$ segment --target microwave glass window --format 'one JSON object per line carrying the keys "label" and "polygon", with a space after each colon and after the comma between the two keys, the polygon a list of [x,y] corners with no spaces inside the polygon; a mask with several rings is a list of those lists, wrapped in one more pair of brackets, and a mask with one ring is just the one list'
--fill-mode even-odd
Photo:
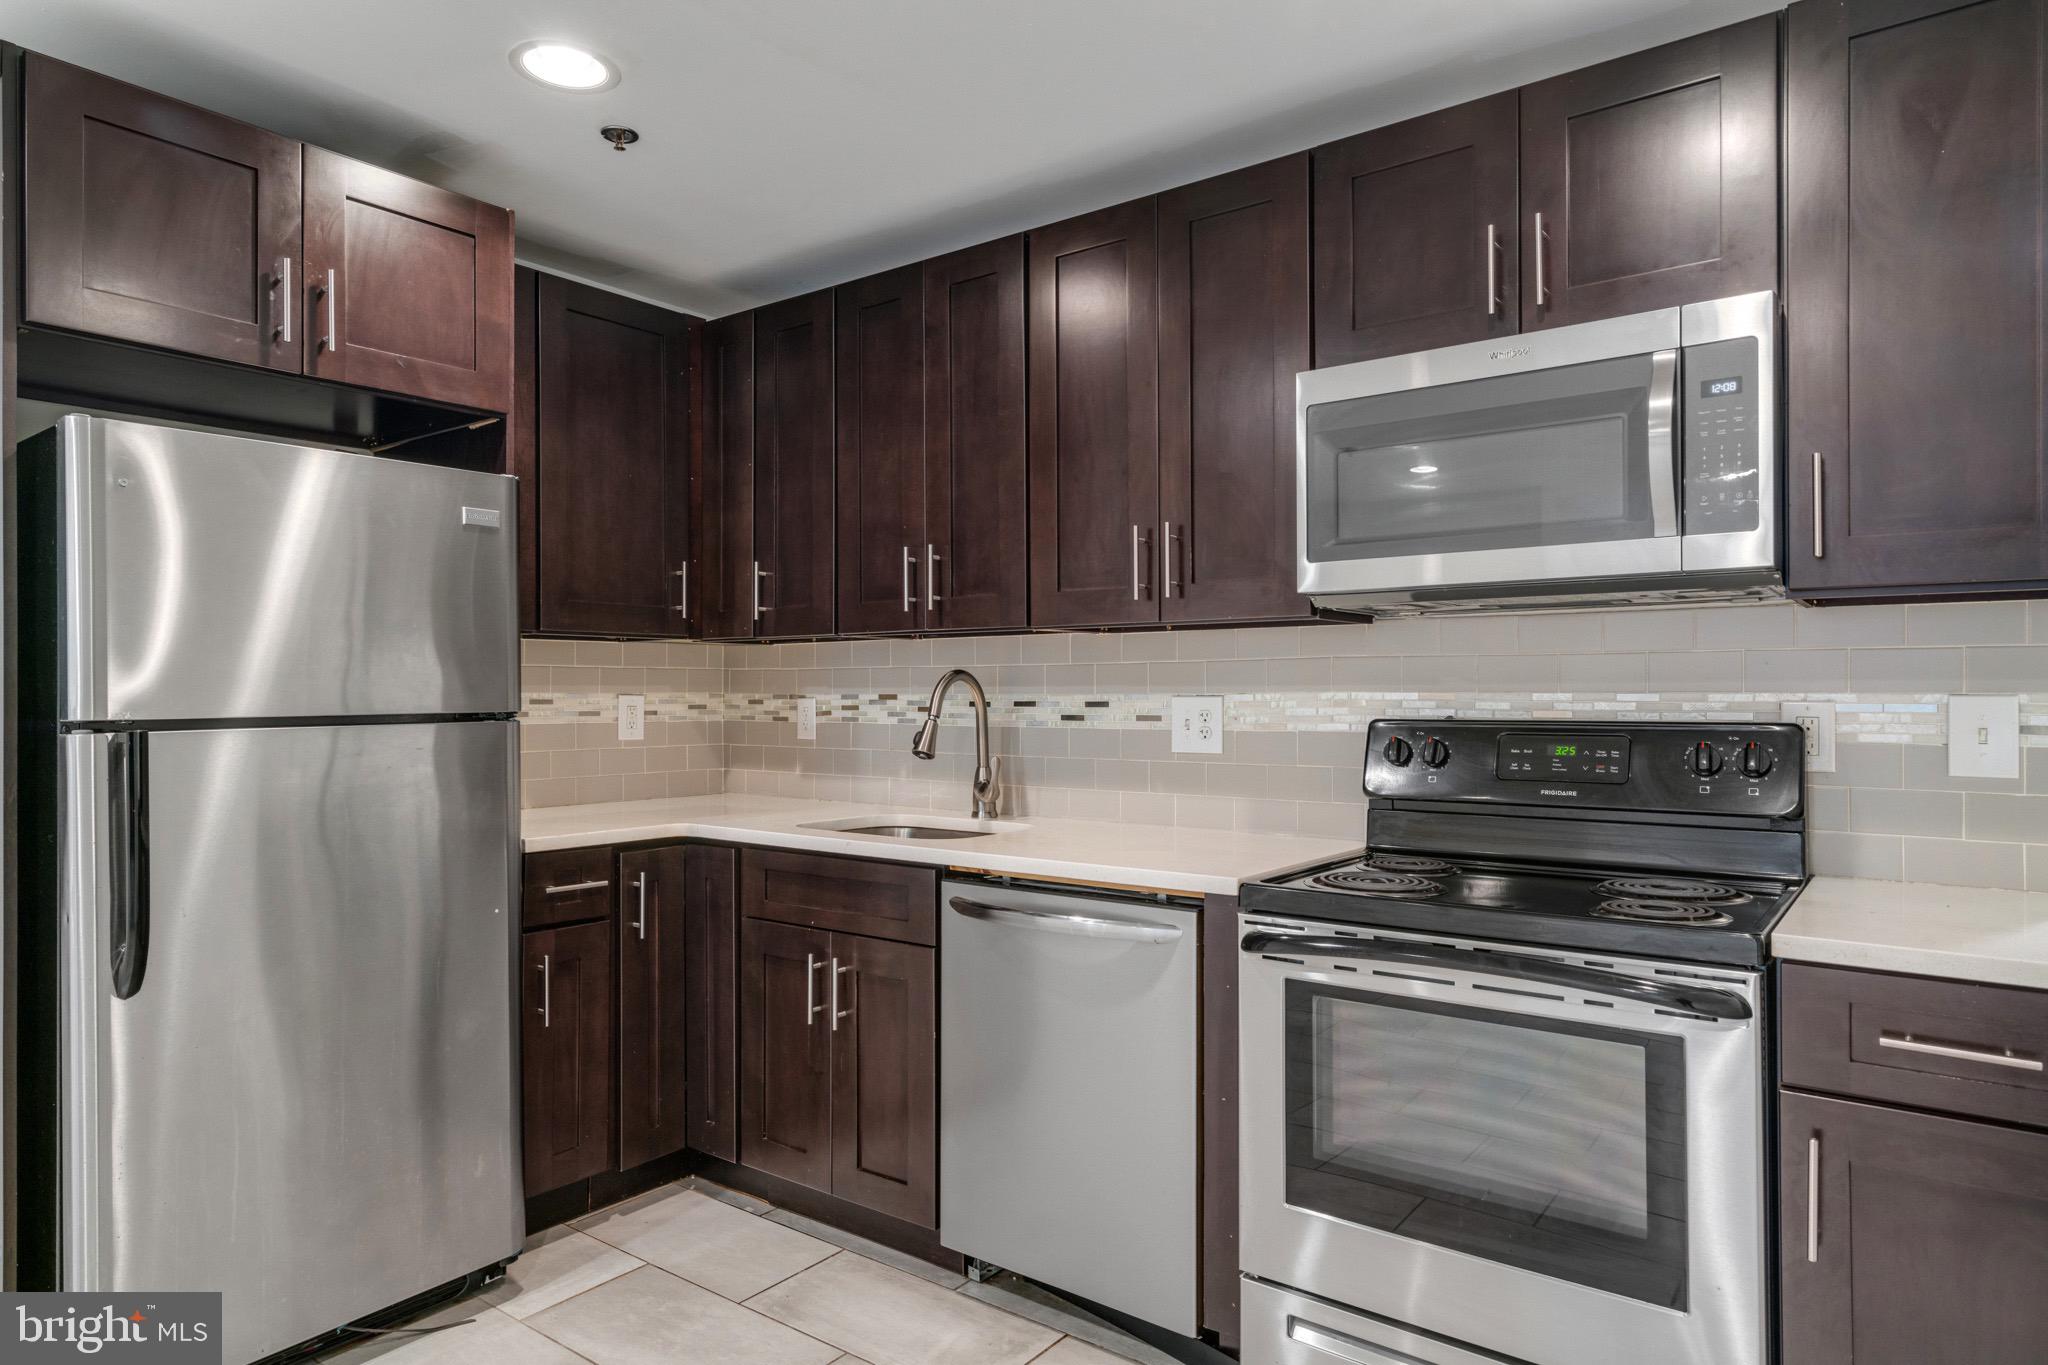
{"label": "microwave glass window", "polygon": [[1648,468],[1650,356],[1639,356],[1315,405],[1307,414],[1308,558],[1333,561],[1647,539],[1654,534]]}
{"label": "microwave glass window", "polygon": [[1686,410],[1681,418],[1685,455],[1684,531],[1689,535],[1752,531],[1760,525],[1759,431],[1755,381],[1758,347],[1754,337],[1688,346],[1683,355],[1688,375],[1701,376],[1697,384],[1688,386]]}
{"label": "microwave glass window", "polygon": [[1287,983],[1287,1200],[1294,1207],[1676,1310],[1688,1304],[1684,1043],[1668,1036],[1447,1005],[1296,980]]}

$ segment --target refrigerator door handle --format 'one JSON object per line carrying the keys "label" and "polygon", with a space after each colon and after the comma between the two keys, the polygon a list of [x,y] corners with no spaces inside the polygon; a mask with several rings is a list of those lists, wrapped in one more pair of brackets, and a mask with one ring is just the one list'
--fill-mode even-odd
{"label": "refrigerator door handle", "polygon": [[148,784],[148,733],[133,731],[112,734],[107,741],[110,850],[110,911],[109,960],[114,998],[129,999],[141,989],[147,963],[150,923]]}

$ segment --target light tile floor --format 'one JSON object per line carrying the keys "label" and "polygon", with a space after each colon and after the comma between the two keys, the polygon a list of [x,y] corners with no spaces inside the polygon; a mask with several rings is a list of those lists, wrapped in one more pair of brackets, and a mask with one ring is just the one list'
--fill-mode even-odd
{"label": "light tile floor", "polygon": [[428,1334],[377,1337],[329,1352],[322,1365],[815,1365],[1173,1365],[1172,1359],[1028,1282],[1004,1275],[982,1284],[708,1182],[687,1179],[534,1236],[501,1283],[424,1317],[412,1326],[460,1323]]}

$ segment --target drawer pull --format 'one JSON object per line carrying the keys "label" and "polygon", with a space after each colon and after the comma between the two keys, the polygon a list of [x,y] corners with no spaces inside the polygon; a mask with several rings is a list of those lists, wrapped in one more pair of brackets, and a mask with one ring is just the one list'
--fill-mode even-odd
{"label": "drawer pull", "polygon": [[1886,1031],[1880,1034],[1878,1041],[1880,1047],[2000,1066],[2031,1072],[2043,1072],[2045,1063],[2040,1059],[2015,1055],[2009,1048],[2004,1050],[1932,1043],[1917,1039],[1911,1034]]}
{"label": "drawer pull", "polygon": [[1821,1138],[1817,1133],[1809,1138],[1807,1177],[1807,1223],[1806,1258],[1809,1263],[1817,1263],[1820,1242]]}
{"label": "drawer pull", "polygon": [[549,897],[574,894],[609,887],[609,881],[601,879],[568,884],[549,886],[544,889],[544,894]]}

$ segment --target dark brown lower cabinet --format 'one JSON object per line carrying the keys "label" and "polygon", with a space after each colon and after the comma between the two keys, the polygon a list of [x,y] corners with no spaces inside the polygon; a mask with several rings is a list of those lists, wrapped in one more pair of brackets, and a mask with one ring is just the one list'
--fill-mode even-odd
{"label": "dark brown lower cabinet", "polygon": [[737,849],[691,845],[683,850],[685,883],[687,1059],[685,1063],[685,1119],[687,1146],[727,1161],[738,1161],[738,913],[736,886]]}
{"label": "dark brown lower cabinet", "polygon": [[1781,1287],[1785,1361],[1790,1365],[2038,1365],[2048,1353],[2048,1134],[1786,1091],[1781,1104]]}
{"label": "dark brown lower cabinet", "polygon": [[525,1188],[529,1194],[550,1190],[610,1170],[613,1134],[612,1001],[612,926],[607,920],[523,933],[522,937],[521,1036],[522,1126]]}
{"label": "dark brown lower cabinet", "polygon": [[933,948],[749,919],[741,927],[741,1163],[911,1223],[936,1226],[936,978]]}
{"label": "dark brown lower cabinet", "polygon": [[683,1148],[685,1141],[688,968],[687,879],[683,846],[625,851],[618,856],[617,962],[618,1150],[616,1169],[627,1170]]}

